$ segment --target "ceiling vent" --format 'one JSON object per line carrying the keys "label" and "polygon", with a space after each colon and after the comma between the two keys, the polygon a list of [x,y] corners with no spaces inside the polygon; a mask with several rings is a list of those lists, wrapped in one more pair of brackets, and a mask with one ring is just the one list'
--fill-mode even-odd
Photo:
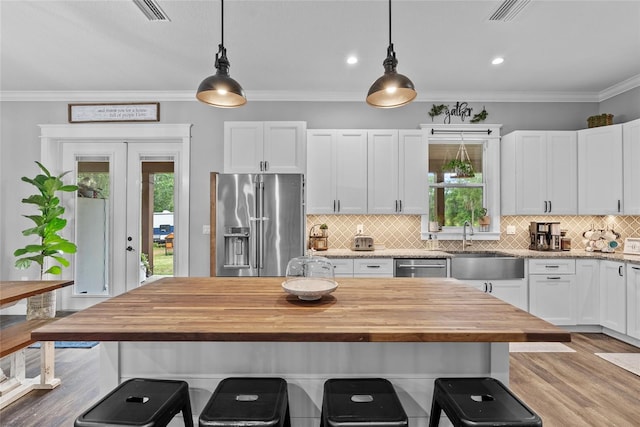
{"label": "ceiling vent", "polygon": [[513,20],[525,7],[531,0],[504,0],[492,14],[489,18],[489,21],[500,21],[507,22]]}
{"label": "ceiling vent", "polygon": [[143,13],[149,21],[171,21],[155,0],[133,0],[133,1]]}

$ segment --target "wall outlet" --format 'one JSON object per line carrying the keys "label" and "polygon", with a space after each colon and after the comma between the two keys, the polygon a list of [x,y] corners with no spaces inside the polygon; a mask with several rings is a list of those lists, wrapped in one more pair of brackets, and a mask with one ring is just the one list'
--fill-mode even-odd
{"label": "wall outlet", "polygon": [[363,234],[364,232],[364,228],[363,224],[358,224],[356,228],[356,234]]}
{"label": "wall outlet", "polygon": [[515,235],[516,233],[516,227],[512,225],[506,227],[506,234],[509,235]]}
{"label": "wall outlet", "polygon": [[210,225],[203,225],[202,230],[203,235],[210,235],[211,230],[210,229]]}

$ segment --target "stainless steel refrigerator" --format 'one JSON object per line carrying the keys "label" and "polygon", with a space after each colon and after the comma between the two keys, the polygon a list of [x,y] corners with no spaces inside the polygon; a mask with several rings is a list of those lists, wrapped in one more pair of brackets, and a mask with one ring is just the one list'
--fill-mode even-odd
{"label": "stainless steel refrigerator", "polygon": [[304,205],[304,179],[302,174],[218,174],[216,182],[216,276],[285,276],[289,259],[304,255],[305,218]]}

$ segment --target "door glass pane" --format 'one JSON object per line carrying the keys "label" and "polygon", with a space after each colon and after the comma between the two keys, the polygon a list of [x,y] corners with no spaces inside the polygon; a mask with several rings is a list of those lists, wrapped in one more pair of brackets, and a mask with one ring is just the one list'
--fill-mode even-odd
{"label": "door glass pane", "polygon": [[429,216],[431,221],[437,221],[440,225],[452,227],[462,227],[465,221],[469,221],[474,227],[478,225],[478,219],[483,216],[484,198],[483,147],[482,143],[455,143],[430,143],[429,148]]}
{"label": "door glass pane", "polygon": [[76,198],[76,242],[78,249],[75,258],[75,279],[74,293],[90,295],[109,295],[109,237],[110,231],[109,216],[110,182],[110,163],[107,158],[102,157],[88,158],[79,156],[76,160],[77,166],[77,183],[79,187]]}

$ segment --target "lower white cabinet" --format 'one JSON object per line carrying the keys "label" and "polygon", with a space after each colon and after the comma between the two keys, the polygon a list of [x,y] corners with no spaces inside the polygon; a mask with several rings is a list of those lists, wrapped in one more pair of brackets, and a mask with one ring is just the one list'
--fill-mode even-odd
{"label": "lower white cabinet", "polygon": [[600,264],[600,306],[601,324],[602,326],[626,335],[627,308],[626,304],[627,292],[624,273],[625,269],[624,263],[620,262],[602,260]]}
{"label": "lower white cabinet", "polygon": [[466,283],[484,292],[492,295],[499,299],[517,307],[528,312],[527,279],[515,279],[513,280],[465,280]]}
{"label": "lower white cabinet", "polygon": [[354,277],[393,277],[393,258],[354,258]]}
{"label": "lower white cabinet", "polygon": [[353,277],[353,259],[335,258],[330,260],[332,264],[334,269],[334,273],[335,277]]}
{"label": "lower white cabinet", "polygon": [[531,259],[529,263],[529,312],[534,315],[556,325],[573,325],[577,324],[576,307],[576,287],[575,260],[571,259]]}
{"label": "lower white cabinet", "polygon": [[576,262],[576,279],[577,297],[576,312],[578,325],[600,325],[600,274],[599,270],[600,264],[600,260],[588,259],[578,259]]}
{"label": "lower white cabinet", "polygon": [[626,273],[627,301],[627,335],[640,340],[640,265],[627,264]]}

